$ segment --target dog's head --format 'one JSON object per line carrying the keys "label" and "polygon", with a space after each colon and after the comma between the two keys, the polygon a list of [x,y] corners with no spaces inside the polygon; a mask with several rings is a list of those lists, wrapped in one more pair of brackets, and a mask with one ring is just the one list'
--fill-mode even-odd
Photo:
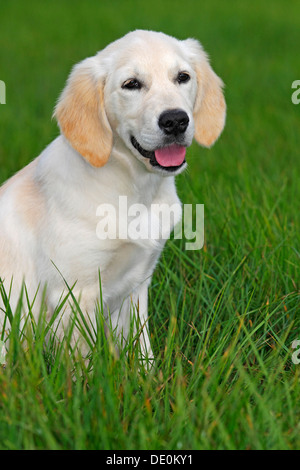
{"label": "dog's head", "polygon": [[143,163],[149,171],[161,173],[165,175],[180,173],[186,167],[185,156],[186,148],[191,145],[193,137],[203,146],[210,147],[221,133],[225,122],[226,106],[222,91],[222,80],[213,72],[206,55],[198,41],[191,39],[181,41],[161,33],[146,31],[134,31],[111,44],[95,56],[87,59],[76,65],[71,73],[66,86],[59,100],[54,113],[59,123],[62,132],[76,150],[94,166],[101,167],[108,161],[114,142],[122,141],[135,157]]}

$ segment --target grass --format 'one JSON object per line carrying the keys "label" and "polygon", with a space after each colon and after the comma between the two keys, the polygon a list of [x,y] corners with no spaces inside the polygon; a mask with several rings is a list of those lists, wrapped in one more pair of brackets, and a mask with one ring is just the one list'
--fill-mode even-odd
{"label": "grass", "polygon": [[7,90],[6,105],[0,107],[0,181],[4,180],[35,157],[58,133],[56,125],[50,118],[55,101],[73,64],[100,49],[109,42],[135,28],[162,30],[181,38],[197,36],[211,55],[213,66],[225,82],[228,117],[225,132],[212,150],[204,150],[193,144],[188,153],[189,170],[177,178],[178,192],[183,202],[205,204],[205,244],[201,251],[184,251],[184,241],[170,239],[157,267],[150,290],[150,326],[156,366],[150,373],[139,371],[133,338],[119,358],[113,354],[110,341],[105,341],[100,325],[89,365],[52,341],[45,343],[47,328],[43,321],[30,321],[25,346],[20,338],[18,316],[16,311],[6,369],[0,369],[0,449],[300,449],[300,366],[292,363],[291,342],[300,338],[299,289],[299,203],[300,196],[299,127],[300,108],[291,103],[291,84],[298,76],[300,67],[298,22],[300,7],[296,2],[285,3],[278,0],[271,2],[202,2],[187,0],[184,9],[178,0],[138,4],[133,1],[89,2],[40,2],[33,0],[29,10],[25,1],[8,2],[1,6],[0,79],[5,81]]}

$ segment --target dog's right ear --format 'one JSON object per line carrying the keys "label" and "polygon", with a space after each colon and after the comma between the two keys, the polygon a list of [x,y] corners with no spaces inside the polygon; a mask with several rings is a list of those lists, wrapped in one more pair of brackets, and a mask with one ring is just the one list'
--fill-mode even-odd
{"label": "dog's right ear", "polygon": [[224,127],[226,116],[226,105],[223,93],[223,83],[210,66],[208,58],[199,42],[193,39],[186,39],[184,43],[190,56],[191,62],[194,66],[197,78],[198,90],[194,110],[195,134],[195,138],[198,143],[206,147],[210,147],[214,143],[221,133]]}
{"label": "dog's right ear", "polygon": [[61,131],[68,140],[74,149],[78,151],[92,166],[99,167],[103,166],[107,161],[110,155],[112,148],[113,137],[111,128],[106,115],[104,104],[104,81],[96,77],[96,58],[92,57],[86,59],[75,66],[71,72],[66,85],[59,99],[55,109],[54,114],[59,124]]}

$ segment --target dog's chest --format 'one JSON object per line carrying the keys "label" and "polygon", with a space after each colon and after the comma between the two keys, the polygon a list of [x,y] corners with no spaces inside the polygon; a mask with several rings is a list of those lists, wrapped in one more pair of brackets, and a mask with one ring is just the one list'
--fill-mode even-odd
{"label": "dog's chest", "polygon": [[156,198],[152,199],[151,204],[145,204],[133,202],[121,196],[118,205],[114,205],[114,209],[111,214],[106,211],[110,208],[105,206],[103,211],[98,211],[99,221],[97,228],[97,235],[99,242],[99,260],[103,290],[103,294],[109,298],[113,296],[122,297],[127,295],[145,281],[150,282],[157,261],[166,241],[170,236],[175,224],[181,219],[181,205],[175,191],[169,191],[166,198],[157,193]]}
{"label": "dog's chest", "polygon": [[120,240],[110,241],[110,249],[100,254],[99,261],[103,294],[106,299],[123,298],[127,296],[141,284],[150,280],[159,257],[164,245],[165,240],[159,240],[154,244],[152,239],[138,240],[133,240],[128,239]]}

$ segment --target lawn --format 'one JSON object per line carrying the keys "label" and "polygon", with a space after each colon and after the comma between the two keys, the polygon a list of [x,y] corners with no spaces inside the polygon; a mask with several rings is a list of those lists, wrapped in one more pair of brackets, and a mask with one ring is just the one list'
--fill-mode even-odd
{"label": "lawn", "polygon": [[183,203],[205,205],[205,243],[200,251],[185,251],[185,241],[171,239],[167,244],[155,273],[150,290],[150,327],[156,366],[149,372],[139,370],[133,340],[118,359],[110,343],[102,336],[101,323],[90,364],[93,371],[82,361],[51,342],[45,345],[46,326],[41,321],[34,323],[26,345],[19,340],[17,315],[5,368],[0,368],[0,449],[300,449],[300,366],[292,361],[292,342],[300,339],[299,291],[300,107],[291,102],[292,82],[300,77],[300,4],[295,1],[252,2],[177,0],[138,2],[132,0],[49,2],[17,0],[1,4],[0,79],[6,83],[6,105],[0,105],[0,183],[36,157],[58,133],[57,125],[51,118],[53,108],[72,65],[99,50],[113,40],[136,28],[160,30],[179,38],[196,37],[210,54],[213,67],[224,81],[228,113],[225,131],[212,149],[203,149],[193,143],[188,152],[189,169],[177,178],[178,192]]}

